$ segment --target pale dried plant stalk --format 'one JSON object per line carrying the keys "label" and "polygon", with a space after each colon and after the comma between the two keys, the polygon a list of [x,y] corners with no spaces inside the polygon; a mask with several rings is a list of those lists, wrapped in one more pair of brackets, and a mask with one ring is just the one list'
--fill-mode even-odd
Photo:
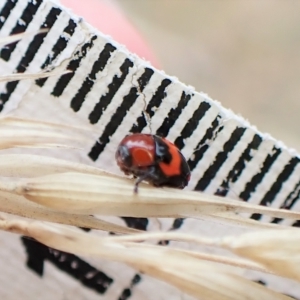
{"label": "pale dried plant stalk", "polygon": [[143,217],[199,217],[202,215],[209,215],[228,212],[241,213],[258,213],[280,218],[300,219],[300,212],[265,207],[220,197],[207,195],[203,193],[191,191],[179,191],[175,189],[165,188],[158,189],[146,184],[140,184],[138,194],[134,193],[132,180],[110,175],[104,173],[99,175],[74,172],[68,172],[23,179],[12,178],[8,181],[4,181],[0,179],[0,190],[24,196],[27,199],[50,208],[65,211],[66,209],[72,212],[80,214],[94,214],[118,216]]}
{"label": "pale dried plant stalk", "polygon": [[[112,242],[125,243],[154,239],[172,240],[186,242],[190,244],[197,244],[209,246],[219,247],[230,250],[234,253],[238,255],[251,260],[257,263],[257,270],[265,272],[268,270],[278,275],[300,281],[300,230],[286,229],[288,230],[268,230],[251,232],[236,236],[231,236],[220,238],[207,238],[175,232],[161,233],[149,233],[137,234],[132,236],[112,237],[106,237],[103,239]],[[255,266],[248,265],[242,261],[243,267],[250,269],[255,269]],[[233,265],[235,263],[228,263],[227,258],[225,263]],[[259,265],[264,267],[265,269],[258,267]],[[208,260],[210,260],[208,255]]]}
{"label": "pale dried plant stalk", "polygon": [[29,154],[5,154],[0,156],[0,168],[2,177],[18,177],[22,178],[27,177],[35,177],[52,174],[68,172],[78,172],[82,173],[98,175],[107,174],[108,177],[109,174],[97,168],[83,164],[67,161],[60,159],[55,158]]}
{"label": "pale dried plant stalk", "polygon": [[46,29],[41,29],[37,31],[31,32],[25,32],[12,35],[5,37],[1,37],[0,40],[0,46],[1,46],[16,42],[24,38],[31,37],[33,37],[39,34],[47,33],[50,30],[45,28]]}
{"label": "pale dried plant stalk", "polygon": [[59,76],[70,73],[72,72],[68,70],[63,70],[55,69],[51,71],[44,71],[36,73],[19,73],[7,75],[4,75],[0,76],[0,82],[7,82],[21,80],[28,80],[28,79],[32,80],[49,77],[54,76]]}
{"label": "pale dried plant stalk", "polygon": [[55,210],[50,209],[26,200],[24,197],[16,195],[9,193],[0,192],[0,211],[7,213],[12,214],[23,217],[63,224],[75,226],[92,229],[96,229],[108,232],[113,232],[119,234],[128,234],[137,233],[140,231],[135,229],[122,226],[109,222],[100,219],[92,216],[86,215],[81,215],[69,213],[68,211],[64,212],[60,212]]}
{"label": "pale dried plant stalk", "polygon": [[[220,247],[229,250],[238,255],[253,261],[257,263],[257,270],[265,272],[268,270],[278,275],[300,281],[300,230],[287,229],[285,230],[269,230],[249,232],[236,236],[230,236],[219,238],[212,238],[202,237],[175,232],[155,233],[144,233],[131,236],[109,237],[102,238],[108,242],[128,243],[137,242],[154,239],[157,240],[169,240],[185,242],[192,244],[198,244],[208,246]],[[250,269],[255,269],[255,266],[248,265],[242,261],[243,267]],[[264,267],[259,269],[259,265]]]}
{"label": "pale dried plant stalk", "polygon": [[71,133],[77,136],[79,135],[81,131],[86,132],[88,131],[93,132],[90,128],[81,126],[80,127],[73,125],[64,124],[60,124],[38,120],[20,118],[9,115],[7,115],[3,117],[0,117],[0,125],[3,126],[10,126],[13,128],[18,128],[35,129],[40,129],[52,131],[57,130],[61,131],[65,130],[69,130],[69,133]]}
{"label": "pale dried plant stalk", "polygon": [[[15,74],[1,75],[0,78],[0,82],[7,82],[19,80],[30,79],[32,80],[42,78],[54,76],[60,76],[64,74],[70,73],[72,71],[66,70],[60,70],[59,68],[51,71],[48,70],[39,72],[31,73],[21,73]],[[40,29],[39,31],[35,32],[27,32],[11,35],[7,37],[1,37],[0,42],[0,46],[1,46],[16,42],[24,38],[32,37],[39,34],[47,33],[48,29],[44,28],[46,29]]]}
{"label": "pale dried plant stalk", "polygon": [[[222,255],[217,255],[201,252],[190,250],[180,249],[182,248],[171,247],[171,251],[185,254],[195,258],[203,260],[231,266],[238,268],[247,269],[261,272],[266,273],[275,273],[260,265],[249,260],[238,258],[233,258]],[[161,249],[161,245],[155,245],[149,244],[145,245],[144,243],[131,242],[127,242],[123,240],[112,240],[115,242],[120,243],[125,246],[134,250],[136,248],[148,249],[149,248],[155,248],[159,247]],[[151,235],[145,240],[150,240],[152,233],[148,233],[145,235]],[[161,235],[164,239],[169,236]],[[179,239],[175,239],[176,241],[181,240]],[[165,248],[167,252],[168,248]],[[159,250],[162,251],[164,250]]]}
{"label": "pale dried plant stalk", "polygon": [[[81,164],[48,157],[26,154],[7,154],[3,155],[0,155],[0,165],[1,175],[5,177],[13,177],[22,178],[26,177],[28,178],[51,174],[62,173],[69,171],[98,175],[104,175],[109,177],[113,177],[113,175],[102,171],[97,168]],[[229,212],[224,213],[215,213],[211,215],[201,215],[202,218],[208,217],[209,219],[213,219],[238,226],[244,226],[252,228],[286,228],[275,224],[268,224],[259,222],[238,216]],[[14,197],[19,198],[19,196],[8,193],[4,193],[7,198],[9,194],[11,198],[10,203]],[[44,219],[37,216],[37,219],[50,221],[50,219]],[[12,212],[11,208],[9,212],[10,212],[19,215],[16,211]],[[8,212],[7,210],[2,207],[2,211]],[[23,217],[26,210],[20,210],[24,213],[22,215]],[[28,206],[30,202],[26,201],[26,205]],[[82,226],[79,222],[76,226]],[[118,195],[118,197],[122,197],[122,195]],[[21,207],[19,203],[17,207]],[[54,218],[53,222],[57,222]],[[68,209],[63,211],[70,211]],[[26,200],[23,196],[22,199]],[[34,219],[33,215],[30,216]],[[113,194],[111,198],[114,198]],[[95,228],[92,225],[91,228]],[[111,228],[110,231],[114,231]]]}
{"label": "pale dried plant stalk", "polygon": [[[0,189],[6,198],[10,195],[11,202],[14,197],[25,200],[28,208],[30,201],[44,208],[48,207],[52,211],[81,215],[99,214],[103,215],[141,217],[141,215],[154,217],[171,215],[181,217],[181,214],[197,217],[210,217],[226,223],[257,228],[285,228],[274,224],[266,224],[240,217],[231,212],[257,209],[261,211],[262,207],[250,205],[237,201],[232,201],[229,206],[225,198],[211,197],[206,198],[206,194],[193,192],[189,193],[168,189],[157,189],[147,185],[141,186],[138,195],[134,195],[132,180],[117,177],[93,167],[57,159],[25,154],[10,154],[8,155],[0,155],[0,165],[1,173],[4,177],[0,178]],[[295,218],[300,215],[289,211],[276,210],[264,207],[264,212],[274,217],[282,216]],[[141,194],[152,194],[152,196],[144,198]],[[10,211],[2,210],[6,212],[12,212],[10,207]],[[66,173],[69,169],[72,173]],[[19,199],[19,206],[22,201]],[[178,197],[179,193],[183,195]]]}
{"label": "pale dried plant stalk", "polygon": [[243,217],[233,212],[220,212],[222,213],[218,213],[208,214],[204,216],[201,216],[201,220],[202,219],[209,221],[216,221],[221,223],[225,223],[232,226],[241,227],[246,227],[256,229],[261,229],[265,228],[270,229],[284,229],[291,228],[287,226],[270,223],[264,223],[248,218]]}
{"label": "pale dried plant stalk", "polygon": [[87,138],[84,138],[84,135],[74,131],[72,135],[66,130],[71,128],[62,128],[57,124],[51,124],[40,121],[35,121],[17,118],[3,117],[0,120],[0,150],[5,149],[18,147],[35,148],[33,147],[44,148],[54,147],[65,148],[75,148],[79,149],[84,147],[84,143]]}
{"label": "pale dried plant stalk", "polygon": [[272,271],[282,276],[300,281],[300,230],[287,230],[283,231],[273,230],[265,230],[267,231],[255,232],[251,232],[235,237],[224,237],[219,243],[219,245],[228,249],[241,256],[257,262]]}

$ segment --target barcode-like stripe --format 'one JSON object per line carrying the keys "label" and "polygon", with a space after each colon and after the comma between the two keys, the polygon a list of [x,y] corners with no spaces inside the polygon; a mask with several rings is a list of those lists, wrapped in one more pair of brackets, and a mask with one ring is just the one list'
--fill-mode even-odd
{"label": "barcode-like stripe", "polygon": [[199,123],[209,109],[211,107],[209,103],[203,101],[195,111],[192,117],[186,124],[180,134],[176,139],[174,143],[180,150],[184,147],[185,143],[184,144],[184,139],[190,137],[195,129],[196,129]]}
{"label": "barcode-like stripe", "polygon": [[[15,34],[20,33],[25,31],[32,20],[42,2],[41,0],[37,0],[35,1],[29,2],[22,15],[15,26],[12,30],[10,34]],[[18,42],[16,42],[8,45],[3,48],[0,52],[0,57],[6,61],[8,61]],[[49,27],[42,27],[45,28],[51,28],[51,26],[47,26]]]}
{"label": "barcode-like stripe", "polygon": [[221,196],[226,196],[229,190],[229,186],[231,182],[232,183],[236,182],[243,171],[246,167],[246,163],[250,161],[253,157],[250,151],[257,150],[262,141],[262,139],[259,135],[255,134],[252,141],[250,143],[241,155],[236,163],[233,167],[229,172],[226,178],[222,183],[221,186],[220,184],[221,189],[218,189],[215,193]]}
{"label": "barcode-like stripe", "polygon": [[300,227],[300,220],[298,220],[296,221],[291,225],[294,227]]}
{"label": "barcode-like stripe", "polygon": [[118,298],[118,300],[125,300],[129,299],[132,295],[132,290],[135,286],[137,284],[142,280],[142,278],[139,274],[135,274],[130,283],[130,285],[129,287],[124,289],[121,294]]}
{"label": "barcode-like stripe", "polygon": [[[29,45],[25,54],[22,58],[16,69],[16,72],[19,73],[25,72],[28,66],[33,59],[36,53],[42,44],[47,33],[43,33],[45,34],[40,34],[34,37],[32,41]],[[6,92],[0,94],[1,103],[0,106],[0,111],[3,109],[5,104],[9,99],[11,95],[14,91],[18,85],[19,81],[13,81],[6,84]],[[52,8],[48,15],[47,16],[41,28],[51,28],[55,22],[58,16],[61,12],[61,10],[57,8]]]}
{"label": "barcode-like stripe", "polygon": [[162,80],[161,84],[157,89],[155,93],[149,102],[144,112],[142,112],[142,115],[138,117],[135,123],[130,130],[130,132],[135,133],[143,132],[142,131],[147,125],[147,118],[145,115],[146,113],[149,118],[151,118],[154,114],[154,109],[158,108],[162,102],[165,97],[167,96],[165,91],[168,86],[172,83],[170,79],[166,79]]}
{"label": "barcode-like stripe", "polygon": [[198,144],[192,157],[188,160],[188,164],[192,172],[197,164],[202,158],[205,153],[208,150],[209,146],[209,141],[215,136],[217,129],[219,133],[224,127],[219,127],[219,122],[220,116],[217,116],[212,123],[210,128],[208,128],[204,136]]}
{"label": "barcode-like stripe", "polygon": [[6,20],[11,12],[15,6],[17,2],[18,1],[12,0],[8,0],[5,4],[0,13],[1,18],[0,19],[0,31],[3,26]]}
{"label": "barcode-like stripe", "polygon": [[[40,34],[36,36],[35,36],[31,43],[30,43],[24,56],[19,64],[17,68],[17,72],[25,72],[27,67],[33,59],[38,50],[42,44],[46,35],[47,34]],[[47,28],[51,28],[57,19],[61,12],[61,10],[57,8],[52,8],[46,18],[44,22],[40,28],[42,29]]]}
{"label": "barcode-like stripe", "polygon": [[[284,201],[280,208],[285,209],[290,209],[294,206],[297,201],[299,201],[300,195],[300,182],[298,182],[294,187],[292,191]],[[284,219],[279,218],[275,218],[270,222],[274,223],[278,223],[282,221]],[[297,224],[300,224],[300,219],[298,223],[297,221]]]}
{"label": "barcode-like stripe", "polygon": [[71,101],[71,107],[75,112],[79,111],[84,101],[87,94],[89,93],[96,82],[96,75],[100,72],[102,72],[111,56],[112,52],[113,52],[117,49],[114,46],[108,43],[105,46],[101,53],[99,55],[98,60],[95,61],[93,65],[92,69],[89,75],[88,75],[78,91]]}
{"label": "barcode-like stripe", "polygon": [[[271,205],[276,196],[281,189],[283,184],[291,175],[299,162],[299,158],[293,157],[289,162],[284,168],[277,178],[277,179],[273,184],[271,188],[268,191],[263,198],[260,203],[260,205],[265,205],[263,206]],[[256,220],[260,220],[262,216],[261,214],[253,214],[251,218]]]}
{"label": "barcode-like stripe", "polygon": [[195,190],[203,191],[209,185],[216,175],[218,171],[227,159],[229,152],[231,152],[234,148],[243,135],[246,129],[243,127],[237,127],[233,132],[230,137],[228,141],[224,144],[223,149],[223,151],[219,152],[216,157],[214,161],[204,173],[202,177],[198,182],[195,187]]}
{"label": "barcode-like stripe", "polygon": [[[44,272],[44,262],[47,260],[57,267],[58,269],[81,282],[81,284],[87,288],[91,289],[100,294],[104,294],[111,286],[114,281],[113,279],[100,270],[94,267],[82,259],[75,255],[50,248],[36,241],[28,239],[27,237],[22,237],[22,242],[24,245],[28,256],[27,265],[29,268],[39,275],[42,276]],[[90,276],[91,273],[94,276]]]}
{"label": "barcode-like stripe", "polygon": [[126,78],[129,72],[130,68],[134,67],[133,66],[133,62],[129,59],[125,59],[124,63],[120,66],[121,76],[115,75],[113,78],[111,83],[107,86],[108,92],[104,95],[102,95],[99,101],[95,106],[92,112],[90,113],[89,118],[91,124],[95,124],[98,122],[102,115],[105,110],[112,100],[118,90],[119,89]]}
{"label": "barcode-like stripe", "polygon": [[125,222],[127,226],[128,227],[144,231],[148,230],[147,229],[147,227],[149,223],[149,219],[147,218],[143,218],[125,217],[121,217]]}
{"label": "barcode-like stripe", "polygon": [[[67,35],[72,36],[74,32],[77,25],[74,21],[70,19],[68,24],[63,31],[63,33],[52,48],[51,55],[49,54],[45,61],[41,66],[41,69],[43,69],[47,66],[51,64],[66,47],[68,42],[68,40],[64,34],[69,34]],[[47,78],[42,78],[37,80],[36,79],[36,84],[41,87],[44,85],[47,80]]]}
{"label": "barcode-like stripe", "polygon": [[258,185],[262,180],[264,176],[269,170],[272,165],[276,160],[280,154],[281,150],[274,146],[272,150],[272,154],[268,154],[267,157],[263,163],[260,172],[259,172],[253,176],[251,180],[247,183],[244,189],[245,190],[240,193],[239,197],[245,201],[248,201],[251,196],[251,195],[255,190]]}
{"label": "barcode-like stripe", "polygon": [[218,154],[222,150],[224,146],[230,139],[233,133],[239,125],[236,120],[231,120],[223,123],[219,127],[219,129],[215,130],[219,133],[213,137],[213,140],[208,141],[209,146],[207,150],[203,151],[205,152],[202,158],[198,161],[196,166],[192,172],[192,175],[189,184],[189,189],[195,189],[198,183],[204,175],[205,172],[216,159]]}
{"label": "barcode-like stripe", "polygon": [[106,145],[110,141],[110,137],[112,136],[119,126],[129,110],[144,89],[147,84],[154,73],[152,69],[146,68],[144,72],[137,81],[139,86],[140,87],[131,87],[129,94],[125,96],[120,106],[118,107],[103,131],[103,133],[99,139],[94,145],[88,155],[94,161],[96,161],[101,153],[102,153]]}
{"label": "barcode-like stripe", "polygon": [[82,60],[86,55],[87,52],[93,47],[94,43],[97,38],[97,36],[93,36],[90,40],[83,45],[80,50],[76,52],[74,56],[75,58],[71,60],[67,67],[67,70],[70,70],[74,72],[70,73],[61,76],[59,80],[57,82],[51,93],[52,95],[56,97],[60,97],[71,80],[75,75],[76,70],[79,68]]}
{"label": "barcode-like stripe", "polygon": [[168,115],[164,120],[163,124],[157,129],[156,134],[160,136],[165,137],[167,136],[169,132],[171,127],[173,126],[175,122],[179,117],[182,111],[186,106],[191,98],[191,95],[185,93],[187,92],[183,91],[181,97],[180,101],[179,101],[177,106],[175,109],[173,108],[169,111]]}

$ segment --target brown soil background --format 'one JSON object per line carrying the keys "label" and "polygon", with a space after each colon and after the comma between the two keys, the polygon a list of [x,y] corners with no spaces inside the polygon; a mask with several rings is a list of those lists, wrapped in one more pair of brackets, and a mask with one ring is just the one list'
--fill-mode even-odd
{"label": "brown soil background", "polygon": [[261,131],[269,133],[277,139],[281,140],[289,146],[300,150],[300,137],[299,133],[300,121],[299,115],[300,105],[300,0],[142,0],[116,0],[130,20],[145,38],[160,62],[162,68],[170,75],[174,75],[187,84],[194,86],[196,90],[205,92],[212,98],[221,102],[224,106],[245,117]]}

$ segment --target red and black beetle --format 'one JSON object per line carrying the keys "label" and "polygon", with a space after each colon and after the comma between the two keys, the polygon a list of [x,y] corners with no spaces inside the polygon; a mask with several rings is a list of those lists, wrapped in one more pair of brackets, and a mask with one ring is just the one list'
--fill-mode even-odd
{"label": "red and black beetle", "polygon": [[166,139],[155,135],[138,133],[125,136],[125,137],[120,143],[115,155],[117,163],[121,170],[127,175],[134,175],[137,179],[134,190],[137,193],[139,183],[144,180],[147,181],[155,186],[165,186],[183,189],[188,184],[190,177],[190,170],[185,158],[176,146]]}

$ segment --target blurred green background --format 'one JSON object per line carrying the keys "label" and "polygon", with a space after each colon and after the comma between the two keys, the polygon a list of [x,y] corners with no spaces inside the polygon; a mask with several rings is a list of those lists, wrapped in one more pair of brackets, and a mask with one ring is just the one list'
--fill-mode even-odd
{"label": "blurred green background", "polygon": [[300,120],[299,116],[300,108],[300,0],[142,0],[115,0],[124,10],[127,17],[137,28],[145,38],[157,57],[163,70],[170,75],[174,75],[187,84],[194,86],[196,90],[205,92],[212,98],[221,102],[223,106],[230,109],[246,118],[261,131],[266,132],[283,141],[287,146],[296,148],[300,153],[300,138],[299,134]]}

